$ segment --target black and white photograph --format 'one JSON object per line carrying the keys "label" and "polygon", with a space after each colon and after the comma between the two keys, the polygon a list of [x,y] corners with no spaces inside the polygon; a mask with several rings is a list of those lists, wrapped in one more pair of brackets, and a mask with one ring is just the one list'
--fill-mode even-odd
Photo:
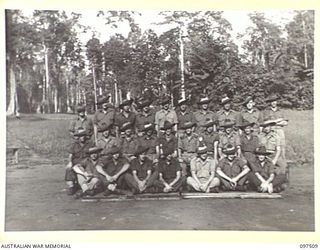
{"label": "black and white photograph", "polygon": [[314,41],[315,11],[311,9],[221,10],[208,9],[200,11],[99,9],[95,10],[33,9],[5,9],[5,53],[6,101],[5,232],[103,230],[182,230],[284,232],[315,232],[314,131]]}

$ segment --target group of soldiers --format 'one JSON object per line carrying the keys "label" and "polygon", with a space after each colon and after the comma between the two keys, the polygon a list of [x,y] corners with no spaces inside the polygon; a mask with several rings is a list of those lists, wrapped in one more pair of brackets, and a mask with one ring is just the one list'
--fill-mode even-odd
{"label": "group of soldiers", "polygon": [[152,105],[153,101],[146,98],[141,98],[133,103],[131,99],[121,101],[118,112],[109,101],[109,97],[99,97],[97,103],[99,107],[91,120],[86,114],[85,107],[81,106],[77,108],[78,117],[71,122],[69,130],[73,141],[68,148],[69,162],[66,168],[65,180],[68,188],[68,194],[79,198],[85,195],[94,195],[101,192],[106,196],[113,194],[133,195],[138,193],[179,192],[185,191],[198,192],[246,191],[251,189],[260,192],[280,192],[285,189],[288,180],[285,156],[285,137],[283,128],[288,123],[278,105],[279,96],[273,94],[266,99],[267,106],[262,112],[256,108],[253,96],[247,96],[243,102],[241,111],[237,112],[232,109],[233,100],[226,96],[221,99],[221,108],[217,113],[209,110],[210,99],[206,96],[200,97],[197,103],[199,107],[195,112],[191,110],[188,99],[180,99],[174,109],[169,96],[161,98],[158,109]]}

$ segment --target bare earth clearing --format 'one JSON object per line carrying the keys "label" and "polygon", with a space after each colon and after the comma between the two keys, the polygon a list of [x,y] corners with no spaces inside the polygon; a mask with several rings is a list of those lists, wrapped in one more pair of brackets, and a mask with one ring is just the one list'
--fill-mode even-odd
{"label": "bare earth clearing", "polygon": [[[59,163],[53,158],[41,156],[31,149],[22,151],[19,165],[14,165],[7,163],[5,227],[5,231],[83,230],[156,229],[163,230],[167,229],[188,230],[247,230],[280,231],[314,231],[314,171],[312,163],[298,164],[291,164],[290,175],[291,184],[289,189],[283,193],[283,199],[200,199],[172,201],[137,201],[103,202],[92,203],[75,200],[65,194],[64,185],[64,165],[60,159]],[[12,139],[16,136],[9,131],[8,137]]]}

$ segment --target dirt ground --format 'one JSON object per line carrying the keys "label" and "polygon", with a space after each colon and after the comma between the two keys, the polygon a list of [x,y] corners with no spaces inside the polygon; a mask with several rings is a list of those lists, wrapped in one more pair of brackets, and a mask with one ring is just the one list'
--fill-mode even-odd
{"label": "dirt ground", "polygon": [[166,230],[231,230],[296,231],[315,231],[314,198],[314,171],[312,165],[291,166],[290,175],[291,184],[289,189],[283,193],[283,199],[204,199],[182,200],[99,202],[93,203],[76,200],[65,194],[64,175],[64,164],[54,164],[52,160],[42,158],[31,152],[22,153],[21,162],[17,165],[7,164],[6,188],[5,231],[89,230]]}

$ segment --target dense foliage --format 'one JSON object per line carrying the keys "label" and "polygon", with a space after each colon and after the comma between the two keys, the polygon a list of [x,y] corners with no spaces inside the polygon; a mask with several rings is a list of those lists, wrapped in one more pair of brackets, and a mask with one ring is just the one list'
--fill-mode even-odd
{"label": "dense foliage", "polygon": [[169,25],[171,28],[159,35],[153,29],[142,31],[134,19],[141,13],[120,11],[97,12],[97,16],[105,23],[106,29],[116,29],[119,24],[128,26],[129,32],[126,37],[122,34],[115,34],[106,41],[100,41],[95,35],[84,45],[78,36],[79,32],[86,32],[90,28],[79,25],[80,14],[74,13],[68,14],[62,11],[34,11],[31,18],[16,10],[6,10],[7,65],[7,105],[13,113],[12,102],[17,103],[21,112],[72,112],[78,103],[83,103],[94,110],[94,81],[96,85],[96,94],[111,94],[113,101],[130,96],[138,99],[143,93],[155,98],[165,94],[172,94],[175,104],[181,93],[182,78],[181,73],[181,41],[184,49],[183,58],[183,79],[186,93],[194,105],[200,94],[207,94],[213,99],[212,108],[217,110],[220,98],[225,94],[233,98],[235,103],[240,103],[247,94],[255,95],[258,105],[263,106],[265,97],[272,93],[281,95],[281,105],[288,108],[305,109],[313,109],[314,11],[296,11],[291,21],[281,26],[267,19],[263,13],[250,13],[251,25],[244,34],[239,34],[238,38],[244,40],[241,54],[238,47],[231,37],[232,26],[223,16],[223,12],[215,11],[196,12],[172,11],[161,12],[164,21],[157,25],[162,26]]}

